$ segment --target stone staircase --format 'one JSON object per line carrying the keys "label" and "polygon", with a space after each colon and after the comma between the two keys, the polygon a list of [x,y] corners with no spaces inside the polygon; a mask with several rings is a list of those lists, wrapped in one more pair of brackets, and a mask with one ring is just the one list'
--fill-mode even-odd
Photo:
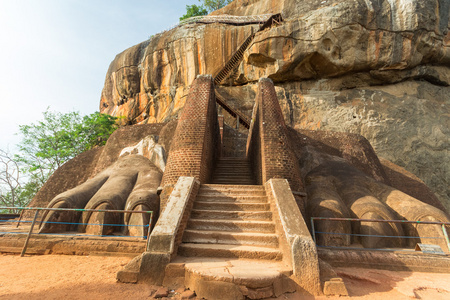
{"label": "stone staircase", "polygon": [[178,254],[187,257],[210,257],[273,260],[278,261],[282,259],[282,253],[279,249],[278,238],[275,232],[275,225],[272,219],[272,215],[263,186],[227,185],[205,184],[200,187],[199,193],[194,204],[188,224],[183,237],[182,243],[179,248]]}
{"label": "stone staircase", "polygon": [[227,300],[242,299],[260,299],[274,296],[277,297],[286,292],[292,292],[296,290],[295,284],[291,279],[292,267],[283,260],[283,254],[279,245],[279,240],[264,187],[259,185],[234,185],[202,184],[195,200],[188,223],[183,235],[182,242],[178,248],[178,256],[169,270],[179,270],[177,273],[186,287],[195,291],[198,297]]}
{"label": "stone staircase", "polygon": [[218,73],[215,77],[214,80],[215,85],[219,85],[221,81],[226,78],[229,73],[241,62],[245,51],[250,44],[253,40],[255,36],[255,33],[254,33],[250,35],[233,55],[230,59],[225,65]]}
{"label": "stone staircase", "polygon": [[227,157],[225,158],[220,158],[217,162],[215,170],[213,174],[212,182],[213,184],[236,185],[255,185],[256,181],[254,176],[250,162],[244,158]]}
{"label": "stone staircase", "polygon": [[281,15],[278,14],[273,15],[260,26],[259,30],[255,33],[253,33],[243,42],[239,48],[227,62],[223,68],[218,72],[214,78],[214,85],[218,85],[239,65],[243,58],[244,53],[250,44],[253,40],[257,32],[262,31],[271,26],[274,22],[278,23],[282,21]]}

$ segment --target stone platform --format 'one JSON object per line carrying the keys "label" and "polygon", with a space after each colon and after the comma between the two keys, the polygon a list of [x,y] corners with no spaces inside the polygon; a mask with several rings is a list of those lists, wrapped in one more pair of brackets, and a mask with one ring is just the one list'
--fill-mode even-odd
{"label": "stone platform", "polygon": [[[33,232],[29,241],[26,254],[39,254],[37,255],[47,254],[84,255],[127,256],[134,257],[145,251],[146,245],[146,240],[141,238],[114,236],[100,237],[83,235],[76,232],[69,232],[65,234],[40,234]],[[22,225],[17,229],[15,224],[3,224],[0,228],[0,253],[12,253],[16,254],[21,253],[29,230],[30,224]]]}
{"label": "stone platform", "polygon": [[333,267],[346,267],[369,268],[399,271],[435,272],[438,273],[450,273],[450,256],[448,253],[443,255],[424,253],[417,251],[405,250],[377,251],[361,249],[345,250],[340,250],[329,248],[318,247],[318,252],[319,258],[327,262]]}
{"label": "stone platform", "polygon": [[291,279],[292,273],[292,268],[281,262],[274,262],[255,260],[229,259],[197,257],[183,257],[179,256],[166,267],[166,273],[163,285],[172,288],[176,288],[182,286],[194,290],[198,296],[207,299],[227,300],[228,299],[258,299],[270,297],[277,297],[284,293],[296,291],[296,283]]}

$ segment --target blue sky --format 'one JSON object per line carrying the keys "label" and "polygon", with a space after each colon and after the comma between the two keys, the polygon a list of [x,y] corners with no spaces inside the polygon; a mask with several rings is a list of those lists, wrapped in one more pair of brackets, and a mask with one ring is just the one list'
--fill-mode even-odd
{"label": "blue sky", "polygon": [[98,111],[101,92],[109,64],[117,54],[178,22],[178,18],[185,13],[185,5],[190,4],[198,4],[198,0],[171,0],[163,1],[149,0],[145,1],[137,0],[130,1],[120,0],[0,0],[0,149],[9,148],[14,153],[14,145],[20,142],[20,138],[14,134],[18,132],[18,125],[29,124],[43,118],[42,114],[49,106],[51,110],[61,112],[80,111],[83,115]]}

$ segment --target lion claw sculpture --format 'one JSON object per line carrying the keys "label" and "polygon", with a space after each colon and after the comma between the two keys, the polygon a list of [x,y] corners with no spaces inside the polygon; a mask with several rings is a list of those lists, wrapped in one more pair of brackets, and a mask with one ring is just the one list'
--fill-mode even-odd
{"label": "lion claw sculpture", "polygon": [[[302,176],[307,194],[306,213],[309,217],[346,218],[385,220],[394,220],[448,222],[449,218],[442,210],[412,197],[384,183],[389,181],[386,177],[375,154],[368,141],[361,137],[351,134],[301,130],[295,131],[291,130],[291,140],[294,140]],[[393,248],[412,247],[424,237],[436,237],[436,239],[428,239],[427,243],[437,244],[446,249],[443,232],[439,225],[425,225],[406,223],[360,222],[319,220],[316,224],[316,230],[324,233],[318,234],[318,245],[331,246],[348,246],[352,244],[360,244],[365,248],[382,248],[389,247]],[[347,142],[352,142],[352,148],[361,154],[347,155],[345,150]],[[340,141],[329,137],[331,135],[339,136]]]}
{"label": "lion claw sculpture", "polygon": [[[47,206],[51,208],[89,209],[106,210],[151,211],[157,216],[159,212],[159,198],[156,192],[162,177],[162,170],[165,166],[165,159],[164,148],[157,144],[151,139],[150,147],[148,147],[148,139],[144,138],[136,147],[128,147],[122,151],[118,160],[99,174],[74,188],[57,195]],[[107,235],[119,231],[123,234],[134,236],[147,236],[145,226],[149,224],[150,215],[143,213],[124,213],[80,211],[47,211],[42,218],[43,222],[40,229],[41,233],[72,231],[76,230],[95,235]],[[150,151],[142,152],[142,142]],[[136,152],[140,154],[130,154]]]}
{"label": "lion claw sculpture", "polygon": [[[439,209],[416,199],[388,185],[389,181],[374,151],[367,140],[357,135],[319,131],[295,130],[285,126],[272,81],[266,79],[259,82],[265,92],[258,95],[254,113],[261,107],[271,107],[275,109],[263,109],[259,114],[260,130],[270,130],[259,136],[268,137],[271,149],[265,151],[273,153],[282,161],[280,171],[259,179],[260,184],[271,178],[278,177],[287,178],[293,190],[306,190],[307,200],[301,209],[305,217],[352,218],[364,219],[361,222],[321,220],[316,224],[319,232],[317,241],[319,245],[332,246],[348,246],[352,244],[360,244],[366,248],[403,247],[413,245],[425,237],[433,237],[428,242],[444,246],[442,230],[439,225],[385,222],[370,222],[365,219],[449,222],[448,215]],[[160,207],[160,197],[157,193],[165,167],[165,149],[157,143],[157,137],[143,138],[139,135],[140,142],[133,147],[127,147],[120,152],[120,157],[115,162],[92,178],[72,189],[57,195],[47,206],[55,208],[126,210],[138,210],[153,211],[157,217]],[[123,226],[122,234],[137,236],[146,236],[145,227],[149,222],[148,215],[138,213],[132,214],[93,212],[81,211],[50,211],[44,215],[40,232],[56,232],[76,230],[90,234],[103,235],[119,232],[116,225]],[[254,167],[258,169],[258,163],[253,161]],[[185,113],[192,113],[192,108]],[[274,158],[271,153],[269,159]]]}
{"label": "lion claw sculpture", "polygon": [[[404,193],[375,180],[345,162],[327,162],[310,171],[306,177],[306,182],[308,197],[307,209],[311,215],[323,217],[338,218],[349,218],[387,220],[429,221],[447,222],[447,217],[441,210],[424,203]],[[406,246],[404,236],[437,237],[443,238],[442,231],[438,225],[432,226],[417,226],[406,223],[402,225],[397,223],[362,222],[358,225],[343,221],[338,222],[326,221],[319,223],[318,231],[331,233],[319,236],[319,244],[330,246],[348,246],[352,243],[350,237],[351,232],[358,232],[362,235],[360,239],[362,246],[366,248],[380,248],[391,247],[398,248]],[[409,244],[416,243],[418,239],[412,239]],[[380,239],[368,235],[381,235]],[[386,238],[386,236],[395,236],[399,238]],[[441,243],[437,240],[432,243]]]}

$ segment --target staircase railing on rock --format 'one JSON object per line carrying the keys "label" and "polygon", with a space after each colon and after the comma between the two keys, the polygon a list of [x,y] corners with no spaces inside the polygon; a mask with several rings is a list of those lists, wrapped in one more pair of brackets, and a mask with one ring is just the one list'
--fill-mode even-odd
{"label": "staircase railing on rock", "polygon": [[[256,35],[256,33],[252,33],[241,45],[238,49],[225,64],[223,68],[218,71],[214,78],[214,84],[219,85],[231,72],[237,68],[242,61],[245,52]],[[264,20],[264,23],[262,24],[257,32],[259,32],[273,25],[273,23],[278,23],[282,21],[281,14],[276,14],[274,15],[246,16],[225,16],[231,20],[241,21],[246,20]],[[237,118],[238,122],[248,129],[250,127],[250,123],[247,117],[243,113],[229,105],[224,98],[223,98],[216,93],[216,99],[217,103],[227,111],[233,117]],[[216,16],[219,17],[225,17],[223,16]]]}
{"label": "staircase railing on rock", "polygon": [[249,129],[250,125],[250,122],[247,117],[241,112],[239,110],[232,107],[228,104],[226,103],[225,99],[216,92],[215,94],[216,100],[217,103],[223,108],[232,116],[237,119],[238,122],[248,129]]}

